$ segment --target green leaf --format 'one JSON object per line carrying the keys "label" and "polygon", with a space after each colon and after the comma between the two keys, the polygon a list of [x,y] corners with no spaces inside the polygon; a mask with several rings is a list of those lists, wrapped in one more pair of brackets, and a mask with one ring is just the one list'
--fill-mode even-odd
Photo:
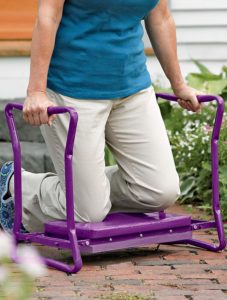
{"label": "green leaf", "polygon": [[181,203],[179,204],[188,203],[190,202],[191,203],[194,197],[194,192],[191,192],[186,195],[183,195],[180,199],[179,201]]}
{"label": "green leaf", "polygon": [[195,178],[191,176],[189,177],[183,181],[180,187],[181,193],[182,196],[187,195],[191,189],[192,189],[195,184]]}
{"label": "green leaf", "polygon": [[169,102],[165,100],[161,100],[160,102],[160,99],[158,103],[161,111],[161,113],[163,118],[168,118],[170,116],[172,108],[172,106]]}
{"label": "green leaf", "polygon": [[210,70],[204,65],[197,60],[193,59],[192,60],[196,65],[199,69],[201,73],[207,74],[211,74]]}
{"label": "green leaf", "polygon": [[226,78],[227,76],[227,66],[224,66],[223,65],[222,70],[225,74]]}
{"label": "green leaf", "polygon": [[218,80],[223,79],[222,76],[223,75],[218,75],[210,73],[190,73],[192,74],[196,77],[205,80],[203,81]]}
{"label": "green leaf", "polygon": [[111,166],[116,164],[115,158],[114,157],[112,153],[106,145],[105,148],[105,162],[106,166]]}
{"label": "green leaf", "polygon": [[211,171],[211,163],[206,161],[207,162],[202,162],[202,165],[203,169],[208,170],[206,171]]}
{"label": "green leaf", "polygon": [[227,176],[227,166],[220,166],[220,173],[224,175],[225,176]]}
{"label": "green leaf", "polygon": [[[173,94],[173,90],[169,87],[168,88],[162,87],[156,83],[153,83],[153,86],[156,93],[168,93]],[[161,100],[160,98],[159,103]],[[162,100],[165,101],[167,100]]]}
{"label": "green leaf", "polygon": [[224,89],[227,88],[227,79],[224,79],[220,80],[215,80],[207,82],[207,92],[213,94],[219,95],[222,94]]}
{"label": "green leaf", "polygon": [[203,79],[195,73],[191,73],[186,76],[186,80],[187,79],[189,85],[194,88],[199,90],[203,90],[204,88],[204,79]]}
{"label": "green leaf", "polygon": [[210,204],[206,204],[198,206],[199,209],[204,209],[202,210],[210,211],[211,213],[212,209],[212,208]]}

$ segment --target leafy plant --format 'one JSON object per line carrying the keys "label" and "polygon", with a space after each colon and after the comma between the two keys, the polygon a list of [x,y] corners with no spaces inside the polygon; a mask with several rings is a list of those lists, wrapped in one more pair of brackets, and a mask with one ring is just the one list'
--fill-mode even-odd
{"label": "leafy plant", "polygon": [[186,76],[189,85],[197,89],[205,92],[209,94],[222,95],[227,101],[227,66],[223,66],[222,70],[221,70],[220,74],[215,74],[211,72],[208,68],[196,60],[193,60],[199,69],[200,73],[190,73]]}

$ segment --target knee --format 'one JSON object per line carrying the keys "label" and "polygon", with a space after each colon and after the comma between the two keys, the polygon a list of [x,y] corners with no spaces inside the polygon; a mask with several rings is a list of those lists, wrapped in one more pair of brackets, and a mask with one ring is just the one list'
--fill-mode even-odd
{"label": "knee", "polygon": [[77,210],[75,213],[75,217],[78,222],[88,223],[93,222],[102,222],[105,218],[109,212],[111,208],[111,202],[109,202],[104,206],[98,205],[95,207],[92,206],[92,207]]}
{"label": "knee", "polygon": [[83,216],[83,222],[102,222],[105,218],[107,214],[108,213],[101,211],[97,211],[97,210],[95,211],[90,212],[92,213],[87,212],[86,216]]}
{"label": "knee", "polygon": [[160,210],[164,210],[173,205],[177,200],[180,195],[180,186],[178,181],[174,182],[168,183],[163,183],[163,184],[160,188],[160,193],[157,197],[157,209]]}
{"label": "knee", "polygon": [[140,198],[143,197],[142,202],[147,204],[151,210],[152,211],[157,211],[164,210],[169,207],[173,205],[177,200],[181,193],[180,189],[179,176],[176,176],[175,179],[171,178],[171,180],[165,180],[163,179],[157,186],[151,185],[151,187],[146,189],[142,188],[140,192]]}

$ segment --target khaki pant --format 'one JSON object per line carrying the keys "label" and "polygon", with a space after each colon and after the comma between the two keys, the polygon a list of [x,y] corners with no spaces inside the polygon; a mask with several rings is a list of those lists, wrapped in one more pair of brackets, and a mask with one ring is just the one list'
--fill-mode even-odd
{"label": "khaki pant", "polygon": [[[73,161],[74,183],[75,217],[77,222],[102,221],[109,212],[123,211],[128,212],[149,212],[162,210],[172,205],[180,195],[179,180],[165,126],[156,100],[154,90],[152,86],[125,98],[101,100],[83,99],[75,99],[55,93],[48,89],[48,97],[59,106],[70,106],[75,108],[79,116],[76,135]],[[69,119],[68,114],[61,114],[54,121],[52,126],[44,125],[40,127],[57,173],[34,174],[26,171],[22,171],[23,189],[23,224],[29,231],[40,230],[45,220],[58,219],[65,219],[66,213],[66,204],[64,188],[64,149]],[[104,153],[105,143],[109,146],[118,164],[110,167],[105,167]],[[13,180],[11,180],[10,189],[13,194]]]}

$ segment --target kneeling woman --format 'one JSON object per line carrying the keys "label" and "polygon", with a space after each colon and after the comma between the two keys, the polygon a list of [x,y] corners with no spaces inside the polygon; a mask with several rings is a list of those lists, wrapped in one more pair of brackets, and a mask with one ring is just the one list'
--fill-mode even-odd
{"label": "kneeling woman", "polygon": [[[47,219],[66,219],[66,205],[63,158],[69,119],[67,115],[48,116],[47,111],[48,106],[73,106],[78,113],[79,117],[73,162],[74,182],[75,218],[77,222],[93,222],[102,221],[108,213],[116,211],[131,212],[149,212],[162,210],[173,204],[180,194],[179,180],[165,126],[156,99],[150,76],[147,69],[142,39],[143,29],[140,20],[144,19],[146,29],[154,50],[171,85],[180,105],[184,108],[195,112],[201,109],[196,97],[198,92],[184,84],[177,57],[175,24],[167,6],[167,0],[85,0],[81,1],[71,0],[40,0],[38,14],[33,33],[30,78],[23,110],[24,120],[29,124],[40,127],[57,173],[34,174],[22,169],[23,191],[23,225],[27,231],[39,231]],[[13,221],[14,195],[13,162],[7,162],[1,168],[1,204],[0,221],[4,230],[11,232]],[[104,152],[106,143],[115,157],[117,165],[109,167],[105,167]]]}

